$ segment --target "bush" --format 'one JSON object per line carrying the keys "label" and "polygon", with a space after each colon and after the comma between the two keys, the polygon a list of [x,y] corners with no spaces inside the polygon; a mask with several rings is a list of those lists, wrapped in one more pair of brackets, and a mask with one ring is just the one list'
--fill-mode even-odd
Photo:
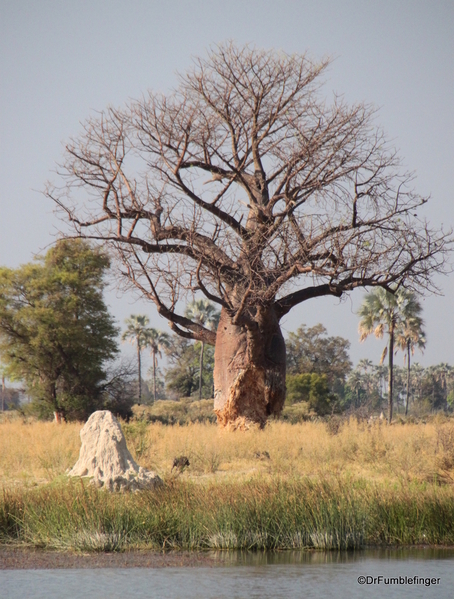
{"label": "bush", "polygon": [[286,403],[290,405],[301,402],[307,402],[309,409],[318,415],[325,415],[334,411],[337,401],[336,396],[330,392],[326,375],[314,373],[302,373],[304,374],[289,375],[286,380],[287,390],[287,396]]}

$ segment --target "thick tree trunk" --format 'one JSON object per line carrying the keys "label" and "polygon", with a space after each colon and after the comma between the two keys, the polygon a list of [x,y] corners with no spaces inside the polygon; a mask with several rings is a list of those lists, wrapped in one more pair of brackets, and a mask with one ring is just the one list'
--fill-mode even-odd
{"label": "thick tree trunk", "polygon": [[281,413],[285,400],[285,383],[286,363],[285,344],[274,308],[258,310],[255,318],[257,326],[247,329],[243,326],[235,326],[226,312],[222,310],[216,338],[214,377],[214,408],[220,425],[234,429],[246,429],[253,425],[265,426],[268,416],[277,416]]}

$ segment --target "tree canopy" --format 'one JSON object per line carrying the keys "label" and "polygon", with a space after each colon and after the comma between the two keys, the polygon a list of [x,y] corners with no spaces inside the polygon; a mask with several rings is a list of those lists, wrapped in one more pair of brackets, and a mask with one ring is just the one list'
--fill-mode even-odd
{"label": "tree canopy", "polygon": [[291,404],[304,401],[308,403],[308,407],[317,415],[326,415],[333,411],[336,407],[336,397],[330,391],[327,378],[325,374],[307,373],[294,374],[287,377],[287,398],[286,403]]}
{"label": "tree canopy", "polygon": [[287,349],[287,367],[290,375],[309,373],[315,373],[321,375],[325,375],[331,391],[341,394],[344,384],[352,366],[348,351],[350,347],[350,341],[338,336],[328,336],[326,328],[321,323],[310,328],[303,324],[294,332],[290,332],[286,343]]}
{"label": "tree canopy", "polygon": [[109,266],[109,260],[104,253],[81,240],[61,240],[44,255],[33,262],[14,269],[0,268],[0,353],[7,377],[25,381],[27,391],[44,413],[59,412],[67,418],[84,418],[102,403],[103,384],[106,376],[104,364],[117,353],[117,330],[103,300],[104,276]]}

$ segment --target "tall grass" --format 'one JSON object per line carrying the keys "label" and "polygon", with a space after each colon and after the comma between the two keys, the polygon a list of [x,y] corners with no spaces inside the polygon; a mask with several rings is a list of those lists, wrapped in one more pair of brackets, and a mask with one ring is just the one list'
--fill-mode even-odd
{"label": "tall grass", "polygon": [[172,481],[158,491],[133,494],[111,494],[89,487],[81,481],[29,490],[19,489],[4,491],[0,504],[0,542],[19,544],[50,549],[66,549],[86,551],[113,551],[131,548],[174,549],[353,549],[375,544],[454,544],[454,502],[451,488],[420,487],[392,488],[377,484],[303,479],[267,482],[219,483],[205,486],[187,481]]}
{"label": "tall grass", "polygon": [[0,424],[0,484],[35,484],[53,480],[57,476],[65,472],[67,468],[72,467],[77,459],[80,446],[80,423],[56,425],[50,422],[25,421],[20,418],[9,419],[5,418]]}
{"label": "tall grass", "polygon": [[[186,454],[192,466],[181,476],[199,481],[222,480],[236,481],[293,477],[343,477],[360,478],[381,482],[409,484],[415,482],[454,483],[454,422],[438,420],[425,424],[394,425],[358,423],[355,419],[342,423],[308,422],[293,425],[277,421],[272,422],[263,430],[251,430],[246,433],[220,430],[215,424],[205,423],[169,426],[138,420],[122,426],[132,455],[140,465],[156,471],[163,477],[169,474],[175,457]],[[79,435],[81,424],[25,423],[21,420],[0,422],[0,485],[34,484],[49,481],[62,474],[77,461],[80,444]]]}
{"label": "tall grass", "polygon": [[[155,469],[164,474],[170,470],[174,457],[178,455],[188,455],[192,466],[185,477],[224,478],[236,480],[280,476],[350,476],[379,481],[401,482],[424,481],[454,482],[454,422],[435,421],[428,424],[410,424],[390,426],[381,423],[367,424],[351,420],[336,426],[323,422],[307,422],[293,425],[283,422],[271,422],[264,431],[252,430],[247,433],[219,430],[215,425],[198,423],[185,426],[163,426],[159,423],[148,425],[142,429],[141,453],[138,458],[144,467]],[[125,427],[129,445],[135,447],[134,423],[133,430]]]}

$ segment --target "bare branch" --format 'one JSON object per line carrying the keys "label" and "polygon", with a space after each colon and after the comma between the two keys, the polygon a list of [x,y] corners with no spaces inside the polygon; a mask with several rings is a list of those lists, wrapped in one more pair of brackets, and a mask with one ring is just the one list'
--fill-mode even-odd
{"label": "bare branch", "polygon": [[448,256],[452,248],[452,234],[432,229],[417,212],[427,200],[413,190],[413,174],[404,171],[395,150],[389,146],[382,131],[374,125],[375,111],[367,105],[349,105],[336,96],[330,104],[320,97],[320,82],[329,60],[317,63],[306,56],[286,55],[226,44],[196,62],[193,71],[180,78],[178,89],[167,97],[153,93],[119,111],[111,108],[85,123],[81,137],[68,143],[65,162],[60,168],[63,185],[47,192],[77,235],[109,244],[127,281],[152,301],[180,335],[213,343],[214,336],[176,313],[177,303],[199,292],[223,307],[234,325],[248,328],[269,308],[280,317],[300,302],[323,295],[341,296],[360,286],[405,287],[420,291],[435,290],[433,275],[449,271]]}

